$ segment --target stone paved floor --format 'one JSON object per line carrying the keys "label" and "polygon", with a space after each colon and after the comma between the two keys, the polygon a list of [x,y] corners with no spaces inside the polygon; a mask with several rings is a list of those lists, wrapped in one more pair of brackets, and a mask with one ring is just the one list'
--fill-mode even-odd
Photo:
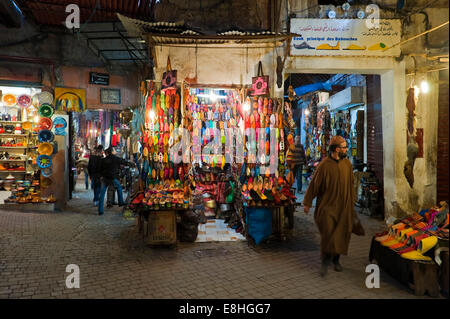
{"label": "stone paved floor", "polygon": [[[362,221],[368,234],[364,237],[352,236],[349,255],[341,258],[344,270],[341,274],[330,269],[328,276],[324,278],[319,277],[319,237],[311,214],[305,215],[300,207],[295,215],[295,227],[292,237],[283,242],[272,240],[255,248],[251,247],[245,242],[207,243],[178,243],[176,248],[150,248],[145,245],[136,229],[134,221],[125,220],[117,207],[105,211],[105,216],[98,216],[90,201],[91,195],[85,191],[77,191],[66,212],[44,213],[31,213],[8,211],[0,211],[0,299],[5,298],[211,298],[215,299],[236,298],[311,298],[315,299],[334,298],[430,298],[426,296],[417,297],[405,286],[381,271],[381,286],[378,290],[365,288],[365,267],[368,263],[368,254],[372,234],[385,229],[382,222],[362,216]],[[77,264],[80,268],[80,289],[67,289],[65,285],[67,264]]]}

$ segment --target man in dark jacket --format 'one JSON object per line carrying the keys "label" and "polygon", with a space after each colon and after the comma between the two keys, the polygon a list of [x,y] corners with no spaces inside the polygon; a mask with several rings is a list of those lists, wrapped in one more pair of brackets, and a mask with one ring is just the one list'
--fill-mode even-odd
{"label": "man in dark jacket", "polygon": [[88,168],[88,173],[91,178],[92,184],[92,188],[94,191],[94,205],[97,206],[98,204],[101,188],[101,161],[103,157],[102,152],[103,154],[103,146],[99,144],[94,150],[93,154],[89,158]]}
{"label": "man in dark jacket", "polygon": [[102,185],[100,194],[99,203],[98,209],[99,215],[103,215],[104,209],[104,199],[108,186],[113,185],[117,189],[118,195],[119,206],[124,206],[123,196],[123,192],[122,187],[118,179],[118,173],[121,165],[127,165],[131,163],[114,155],[113,152],[113,148],[109,148],[104,151],[106,156],[101,162],[101,167]]}
{"label": "man in dark jacket", "polygon": [[304,148],[301,142],[300,137],[301,136],[297,135],[294,140],[294,144],[290,145],[288,150],[286,159],[293,171],[294,176],[297,180],[297,192],[302,195],[302,175],[303,167],[306,163],[306,158]]}

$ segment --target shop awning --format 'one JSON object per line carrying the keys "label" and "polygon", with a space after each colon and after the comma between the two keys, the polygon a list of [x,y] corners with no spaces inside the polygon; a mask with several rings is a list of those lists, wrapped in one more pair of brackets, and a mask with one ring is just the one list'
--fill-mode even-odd
{"label": "shop awning", "polygon": [[246,44],[273,44],[280,45],[280,43],[288,40],[294,36],[299,36],[298,34],[286,33],[278,33],[267,31],[252,32],[232,30],[215,34],[203,34],[199,31],[193,30],[187,26],[182,22],[148,22],[131,18],[118,14],[118,16],[128,33],[137,36],[142,36],[150,45],[204,45],[219,44],[223,45]]}

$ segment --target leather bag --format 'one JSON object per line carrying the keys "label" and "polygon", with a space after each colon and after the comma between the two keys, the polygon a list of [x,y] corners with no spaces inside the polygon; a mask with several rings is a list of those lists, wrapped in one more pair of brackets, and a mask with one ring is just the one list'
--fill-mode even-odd
{"label": "leather bag", "polygon": [[170,89],[176,89],[177,87],[176,83],[177,81],[177,70],[172,70],[170,61],[170,57],[168,57],[167,61],[167,65],[166,72],[163,73],[163,76],[161,86],[161,90],[164,91]]}
{"label": "leather bag", "polygon": [[269,76],[263,74],[262,66],[262,62],[260,60],[259,62],[258,69],[258,73],[256,77],[252,77],[252,96],[261,95],[265,95],[269,93]]}
{"label": "leather bag", "polygon": [[354,214],[353,222],[352,233],[353,233],[358,236],[365,236],[365,231],[358,216],[356,212]]}

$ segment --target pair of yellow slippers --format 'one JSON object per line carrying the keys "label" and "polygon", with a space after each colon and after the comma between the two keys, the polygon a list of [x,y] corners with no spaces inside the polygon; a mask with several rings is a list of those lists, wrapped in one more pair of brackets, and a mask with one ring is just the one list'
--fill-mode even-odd
{"label": "pair of yellow slippers", "polygon": [[[411,234],[417,233],[417,231],[412,228],[405,228],[405,224],[399,223],[391,227],[390,234],[376,238],[382,245],[389,248],[394,249],[403,245],[409,238]],[[401,257],[407,259],[417,261],[430,261],[433,259],[424,255],[434,247],[435,247],[439,239],[435,236],[430,236],[421,240],[418,245],[416,250],[414,250],[401,254]]]}

